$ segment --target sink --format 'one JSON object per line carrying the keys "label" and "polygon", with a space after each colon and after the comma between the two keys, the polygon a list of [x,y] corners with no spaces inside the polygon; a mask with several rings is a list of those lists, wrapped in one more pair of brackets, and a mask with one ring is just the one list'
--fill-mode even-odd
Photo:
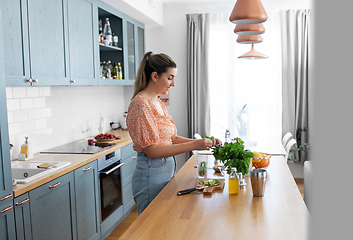
{"label": "sink", "polygon": [[[53,172],[70,164],[72,164],[69,162],[49,162],[51,161],[44,162],[40,162],[28,161],[30,162],[22,161],[12,161],[11,164],[12,179],[16,181],[18,183],[27,183],[38,178]],[[45,163],[53,164],[54,165],[48,168],[38,168],[37,166],[42,164]]]}

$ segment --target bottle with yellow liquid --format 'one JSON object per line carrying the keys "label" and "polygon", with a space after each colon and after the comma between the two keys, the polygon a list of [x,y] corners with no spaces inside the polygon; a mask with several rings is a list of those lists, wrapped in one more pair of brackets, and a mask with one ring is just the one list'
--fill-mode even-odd
{"label": "bottle with yellow liquid", "polygon": [[237,169],[234,167],[232,167],[231,170],[231,172],[229,176],[228,181],[229,194],[238,194],[239,190],[239,180],[237,172]]}

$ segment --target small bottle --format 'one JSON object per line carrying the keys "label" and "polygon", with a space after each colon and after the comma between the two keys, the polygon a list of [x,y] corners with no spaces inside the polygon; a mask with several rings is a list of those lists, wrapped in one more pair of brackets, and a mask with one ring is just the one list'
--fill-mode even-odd
{"label": "small bottle", "polygon": [[225,142],[230,142],[231,138],[230,140],[230,133],[228,129],[226,129],[225,136]]}
{"label": "small bottle", "polygon": [[105,24],[104,27],[103,36],[104,34],[104,41],[105,45],[112,45],[112,33],[110,24],[109,19],[110,18],[106,18]]}
{"label": "small bottle", "polygon": [[118,46],[118,36],[117,36],[113,34],[113,46],[119,47]]}
{"label": "small bottle", "polygon": [[122,63],[118,62],[118,66],[117,79],[118,79],[122,80],[123,78],[122,73],[122,69],[121,64]]}
{"label": "small bottle", "polygon": [[102,43],[103,31],[102,20],[99,20],[99,42]]}
{"label": "small bottle", "polygon": [[237,169],[234,167],[232,167],[231,170],[231,172],[228,178],[228,186],[229,194],[238,194],[239,190],[239,180],[237,172]]}
{"label": "small bottle", "polygon": [[107,79],[111,79],[112,78],[111,75],[111,71],[109,68],[107,71],[107,76],[106,77]]}
{"label": "small bottle", "polygon": [[100,63],[100,77],[102,80],[103,76],[103,65],[101,61]]}

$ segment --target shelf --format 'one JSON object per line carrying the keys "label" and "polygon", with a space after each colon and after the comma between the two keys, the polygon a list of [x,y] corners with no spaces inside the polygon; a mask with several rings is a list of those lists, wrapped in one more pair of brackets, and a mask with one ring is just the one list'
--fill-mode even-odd
{"label": "shelf", "polygon": [[113,46],[106,45],[102,43],[99,43],[100,49],[102,51],[122,51],[122,48]]}

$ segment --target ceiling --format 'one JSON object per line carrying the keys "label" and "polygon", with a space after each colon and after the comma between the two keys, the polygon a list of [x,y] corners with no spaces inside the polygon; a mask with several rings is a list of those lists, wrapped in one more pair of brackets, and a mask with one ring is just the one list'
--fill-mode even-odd
{"label": "ceiling", "polygon": [[[153,2],[158,1],[164,4],[182,4],[187,5],[188,8],[192,8],[194,6],[199,10],[201,4],[205,9],[205,11],[216,12],[226,12],[231,11],[228,9],[233,9],[236,0],[149,0],[149,2]],[[262,3],[266,11],[286,9],[298,9],[311,8],[313,0],[261,0]]]}

